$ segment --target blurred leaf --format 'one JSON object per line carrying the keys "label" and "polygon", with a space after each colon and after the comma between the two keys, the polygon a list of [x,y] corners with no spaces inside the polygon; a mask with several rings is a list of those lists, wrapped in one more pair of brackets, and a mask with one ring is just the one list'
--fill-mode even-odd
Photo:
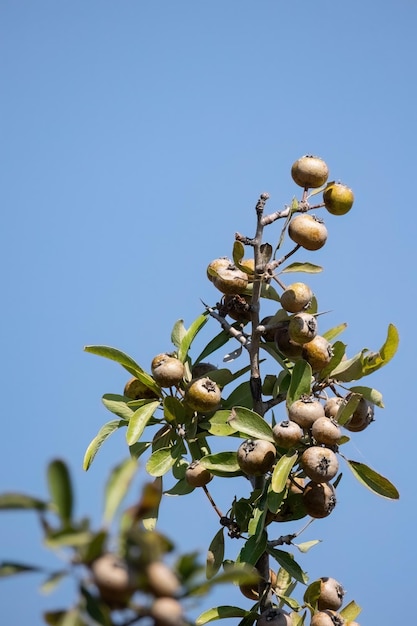
{"label": "blurred leaf", "polygon": [[[202,626],[207,623],[213,621],[235,617],[243,617],[248,615],[252,612],[245,610],[238,607],[230,606],[219,606],[208,610],[204,612],[197,618],[195,622],[196,626]],[[254,613],[255,618],[259,618],[259,615]]]}
{"label": "blurred leaf", "polygon": [[56,510],[64,525],[68,524],[71,519],[73,507],[73,493],[70,474],[67,465],[60,459],[55,459],[48,464],[47,473],[48,486],[52,502]]}
{"label": "blurred leaf", "polygon": [[70,530],[63,530],[52,532],[50,532],[44,541],[46,546],[51,549],[56,549],[69,547],[74,548],[83,547],[90,543],[93,534],[89,531],[72,529]]}
{"label": "blurred leaf", "polygon": [[267,547],[268,552],[278,563],[282,567],[296,580],[301,583],[306,584],[308,580],[308,576],[300,567],[291,554],[285,551],[274,548]]}
{"label": "blurred leaf", "polygon": [[150,400],[137,409],[131,417],[127,429],[126,436],[127,444],[130,446],[139,440],[146,426],[156,410],[160,405],[160,400]]}
{"label": "blurred leaf", "polygon": [[186,334],[186,330],[184,325],[184,321],[181,319],[175,323],[171,333],[171,340],[173,344],[176,348],[180,348],[179,347]]}
{"label": "blurred leaf", "polygon": [[307,552],[313,547],[322,542],[320,541],[322,540],[313,540],[299,544],[292,543],[300,552],[305,553]]}
{"label": "blurred leaf", "polygon": [[207,312],[205,312],[196,319],[190,326],[186,332],[184,336],[178,349],[178,357],[180,361],[185,362],[187,358],[189,349],[193,341],[198,333],[201,329],[207,322],[209,318]]}
{"label": "blurred leaf", "polygon": [[352,393],[359,394],[365,398],[368,401],[380,408],[384,408],[383,399],[381,393],[375,389],[369,387],[359,386],[355,386],[348,389]]}
{"label": "blurred leaf", "polygon": [[105,546],[107,541],[108,535],[107,531],[101,530],[92,535],[92,537],[90,541],[83,551],[81,556],[84,563],[90,563],[96,558],[100,556],[104,551]]}
{"label": "blurred leaf", "polygon": [[25,510],[46,511],[49,507],[49,503],[34,497],[25,494],[9,492],[7,493],[0,494],[0,510]]}
{"label": "blurred leaf", "polygon": [[64,610],[58,610],[56,611],[48,611],[43,613],[43,618],[46,623],[50,626],[60,626],[61,621],[66,613],[66,611]]}
{"label": "blurred leaf", "polygon": [[136,459],[130,457],[118,465],[112,470],[105,486],[104,503],[104,509],[103,520],[106,525],[110,524],[117,510],[127,493],[128,489],[137,470],[138,466]]}
{"label": "blurred leaf", "polygon": [[361,396],[357,394],[352,394],[349,398],[347,402],[346,401],[341,404],[336,415],[335,421],[340,425],[343,425],[348,422],[351,417],[355,411],[361,399]]}
{"label": "blurred leaf", "polygon": [[120,395],[112,394],[104,394],[102,398],[103,403],[107,409],[121,418],[127,421],[130,419],[134,412],[126,403],[130,400],[124,396]]}
{"label": "blurred leaf", "polygon": [[273,491],[277,493],[281,493],[285,488],[288,477],[292,468],[298,457],[297,453],[291,455],[287,453],[280,458],[276,464],[272,475],[271,482],[271,487]]}
{"label": "blurred leaf", "polygon": [[159,507],[162,497],[162,477],[157,477],[153,482],[145,485],[143,492],[143,499],[148,498],[147,508],[147,512],[143,514],[142,519],[145,530],[154,532],[158,518]]}
{"label": "blurred leaf", "polygon": [[225,545],[224,538],[224,529],[220,528],[212,540],[208,549],[206,564],[206,575],[207,579],[212,579],[219,570],[223,562],[224,558],[224,549]]}
{"label": "blurred leaf", "polygon": [[234,429],[245,436],[257,439],[261,439],[274,442],[274,439],[271,427],[267,423],[260,415],[249,409],[244,407],[239,406],[232,408],[228,422],[232,427]]}
{"label": "blurred leaf", "polygon": [[51,626],[88,626],[86,621],[83,619],[79,608],[76,607],[67,611],[66,610],[54,611],[49,611],[44,613],[43,615],[45,622]]}
{"label": "blurred leaf", "polygon": [[91,465],[99,449],[106,439],[116,430],[123,426],[127,426],[127,422],[119,420],[114,420],[109,422],[108,422],[101,428],[99,432],[89,445],[84,456],[83,464],[83,468],[86,472]]}
{"label": "blurred leaf", "polygon": [[343,608],[340,612],[340,613],[345,620],[346,622],[355,621],[358,616],[361,612],[362,610],[360,606],[355,603],[355,601],[351,601],[350,603]]}
{"label": "blurred leaf", "polygon": [[331,342],[344,331],[347,327],[347,323],[342,323],[323,333],[323,335],[322,335],[327,341]]}
{"label": "blurred leaf", "polygon": [[305,611],[302,615],[295,613],[292,614],[292,625],[290,626],[304,626],[305,623],[306,613]]}
{"label": "blurred leaf", "polygon": [[264,529],[259,536],[253,535],[246,541],[238,556],[237,561],[239,563],[246,563],[255,566],[259,558],[260,558],[267,548],[267,534]]}
{"label": "blurred leaf", "polygon": [[291,377],[291,382],[288,390],[286,404],[288,409],[297,399],[304,395],[310,396],[311,392],[312,370],[310,364],[301,359],[295,363]]}
{"label": "blurred leaf", "polygon": [[161,448],[152,453],[146,464],[146,471],[152,476],[157,477],[166,474],[172,467],[182,454],[184,450],[184,447],[182,443],[173,446]]}
{"label": "blurred leaf", "polygon": [[279,273],[301,272],[308,273],[318,273],[322,272],[323,268],[322,267],[308,262],[304,263],[299,262],[295,262],[286,267]]}
{"label": "blurred leaf", "polygon": [[231,452],[221,452],[204,456],[200,460],[201,465],[217,476],[231,476],[242,475],[237,459],[236,451]]}
{"label": "blurred leaf", "polygon": [[9,561],[0,561],[0,577],[6,577],[22,573],[35,572],[40,572],[44,571],[43,568],[36,566],[25,564]]}
{"label": "blurred leaf", "polygon": [[59,570],[48,575],[46,579],[40,587],[40,591],[45,594],[51,593],[57,586],[69,573],[67,570]]}
{"label": "blurred leaf", "polygon": [[94,622],[94,624],[98,624],[101,626],[112,626],[113,622],[112,622],[109,610],[104,607],[84,586],[85,585],[80,585],[80,591],[83,597],[85,610],[88,615]]}
{"label": "blurred leaf", "polygon": [[357,479],[369,489],[378,495],[391,499],[399,499],[399,493],[395,486],[386,478],[362,463],[350,460],[347,460],[348,465]]}

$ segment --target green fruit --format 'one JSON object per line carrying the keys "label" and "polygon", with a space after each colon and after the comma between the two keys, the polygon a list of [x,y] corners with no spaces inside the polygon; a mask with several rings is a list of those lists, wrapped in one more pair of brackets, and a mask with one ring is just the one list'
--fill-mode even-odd
{"label": "green fruit", "polygon": [[339,216],[344,215],[351,210],[354,200],[354,195],[351,189],[344,184],[332,182],[328,184],[323,193],[323,199],[325,206],[329,213]]}
{"label": "green fruit", "polygon": [[291,174],[293,179],[296,184],[304,188],[317,188],[323,185],[327,180],[329,172],[328,167],[324,160],[316,156],[310,155],[305,155],[293,163],[291,170]]}
{"label": "green fruit", "polygon": [[290,285],[285,289],[280,298],[280,301],[282,308],[291,313],[299,313],[309,305],[313,296],[311,289],[305,284],[301,282],[297,282]]}
{"label": "green fruit", "polygon": [[152,374],[156,382],[162,387],[166,387],[177,386],[182,381],[185,371],[184,365],[180,360],[165,353],[156,356],[152,361],[151,366]]}
{"label": "green fruit", "polygon": [[315,251],[323,247],[326,242],[328,234],[324,223],[308,213],[303,213],[292,218],[288,227],[288,233],[290,238],[297,244],[311,251]]}
{"label": "green fruit", "polygon": [[203,413],[215,411],[220,405],[221,399],[221,391],[217,384],[208,377],[202,377],[197,379],[192,380],[186,390],[184,399],[190,408],[200,413]]}
{"label": "green fruit", "polygon": [[312,367],[313,372],[318,372],[328,365],[333,355],[332,345],[323,337],[317,334],[311,341],[303,345],[302,356]]}
{"label": "green fruit", "polygon": [[239,446],[237,453],[237,461],[241,469],[246,475],[253,476],[259,476],[264,474],[271,470],[276,458],[276,448],[271,442],[257,439],[257,440],[248,439]]}

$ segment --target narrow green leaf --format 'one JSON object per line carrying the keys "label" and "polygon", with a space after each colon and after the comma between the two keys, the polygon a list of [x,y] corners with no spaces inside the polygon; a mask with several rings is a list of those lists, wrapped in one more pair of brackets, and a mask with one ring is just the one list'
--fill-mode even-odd
{"label": "narrow green leaf", "polygon": [[67,611],[62,610],[58,610],[56,611],[47,611],[43,613],[43,618],[46,624],[50,626],[61,626],[62,620]]}
{"label": "narrow green leaf", "polygon": [[322,272],[323,268],[322,267],[308,262],[304,263],[299,262],[295,262],[282,269],[280,273],[300,272],[313,274]]}
{"label": "narrow green leaf", "polygon": [[100,356],[117,362],[125,368],[128,372],[134,376],[138,374],[144,373],[144,370],[129,356],[123,352],[115,348],[107,346],[102,346],[96,345],[94,346],[85,346],[84,349],[86,352]]}
{"label": "narrow green leaf", "polygon": [[201,315],[191,324],[183,338],[180,345],[178,349],[178,358],[184,363],[187,358],[189,349],[193,341],[198,333],[207,322],[209,318],[207,311]]}
{"label": "narrow green leaf", "polygon": [[350,602],[350,603],[343,608],[340,612],[340,613],[345,620],[346,622],[355,621],[357,617],[358,617],[362,610],[360,606],[356,604],[355,600]]}
{"label": "narrow green leaf", "polygon": [[[250,612],[235,606],[219,606],[208,610],[204,612],[197,618],[195,622],[196,626],[202,626],[207,623],[218,620],[236,617],[243,617],[249,614]],[[255,615],[258,617],[260,615]]]}
{"label": "narrow green leaf", "polygon": [[156,477],[153,483],[148,484],[152,492],[153,505],[149,509],[143,516],[142,520],[145,530],[149,531],[151,532],[155,530],[158,518],[159,512],[159,508],[162,497],[163,489],[162,481],[162,477]]}
{"label": "narrow green leaf", "polygon": [[220,528],[212,540],[208,549],[207,557],[206,562],[206,575],[208,579],[213,578],[220,568],[223,562],[224,558],[224,549],[225,545],[224,538],[224,529]]}
{"label": "narrow green leaf", "polygon": [[312,371],[311,366],[307,362],[301,359],[295,363],[292,373],[291,382],[288,391],[286,403],[288,408],[303,395],[310,395],[311,391]]}
{"label": "narrow green leaf", "polygon": [[301,583],[306,584],[308,580],[308,576],[301,568],[295,560],[291,554],[285,551],[274,548],[269,548],[268,546],[267,550],[270,555],[277,561],[279,565],[285,569],[294,579]]}
{"label": "narrow green leaf", "polygon": [[247,408],[239,406],[232,409],[228,422],[233,428],[244,436],[246,436],[257,439],[261,439],[269,441],[273,443],[274,439],[271,427],[267,423],[260,415]]}
{"label": "narrow green leaf", "polygon": [[182,450],[182,446],[178,445],[161,448],[152,453],[146,464],[146,469],[150,475],[155,477],[162,476],[170,470],[181,455]]}
{"label": "narrow green leaf", "polygon": [[333,344],[332,348],[333,354],[329,363],[320,371],[319,376],[320,379],[323,380],[329,377],[332,372],[339,364],[342,360],[345,354],[346,346],[343,342],[338,341]]}
{"label": "narrow green leaf", "polygon": [[68,524],[71,519],[73,507],[73,493],[70,474],[66,463],[60,459],[55,459],[49,463],[47,470],[47,480],[52,503],[56,510],[64,525]]}
{"label": "narrow green leaf", "polygon": [[34,497],[25,494],[9,492],[0,494],[0,510],[29,510],[44,511],[49,508],[49,503]]}
{"label": "narrow green leaf", "polygon": [[181,478],[170,489],[164,491],[164,495],[171,496],[179,496],[186,495],[192,492],[196,487],[191,486],[185,478]]}
{"label": "narrow green leaf", "polygon": [[22,573],[35,572],[40,572],[44,569],[36,566],[25,564],[9,561],[0,561],[0,577],[6,577]]}
{"label": "narrow green leaf", "polygon": [[58,585],[69,573],[67,570],[59,570],[48,575],[46,579],[40,587],[40,592],[46,594],[51,593]]}
{"label": "narrow green leaf", "polygon": [[128,445],[131,446],[140,439],[141,436],[149,421],[157,409],[160,405],[160,400],[148,401],[135,411],[129,422],[126,434],[126,440]]}
{"label": "narrow green leaf", "polygon": [[316,610],[317,603],[320,596],[321,590],[321,580],[316,580],[310,584],[305,591],[303,598],[304,602],[312,607]]}
{"label": "narrow green leaf", "polygon": [[253,535],[246,541],[237,558],[237,563],[246,563],[251,565],[255,565],[267,548],[267,534],[264,529],[259,536]]}
{"label": "narrow green leaf", "polygon": [[223,401],[222,406],[226,409],[231,409],[237,404],[242,407],[243,406],[250,409],[253,407],[253,400],[249,381],[245,381],[239,385],[235,388],[227,399]]}
{"label": "narrow green leaf", "polygon": [[358,353],[353,357],[349,359],[340,362],[338,366],[331,372],[331,377],[341,382],[348,382],[359,379],[363,376],[362,371],[363,355],[367,352],[367,349],[363,349],[362,351]]}
{"label": "narrow green leaf", "polygon": [[[219,334],[214,337],[206,346],[195,361],[194,364],[196,364],[202,361],[214,352],[226,344],[231,338],[230,334],[223,329]],[[239,327],[237,322],[231,326],[237,328]]]}
{"label": "narrow green leaf", "polygon": [[286,485],[287,480],[291,470],[298,457],[297,453],[291,455],[288,453],[283,455],[276,464],[272,476],[271,483],[271,487],[273,491],[277,493],[281,493],[284,489]]}
{"label": "narrow green leaf", "polygon": [[235,240],[233,247],[233,261],[234,263],[238,268],[240,263],[244,257],[245,249],[243,243]]}
{"label": "narrow green leaf", "polygon": [[87,546],[92,539],[92,533],[89,531],[69,529],[71,530],[62,530],[49,533],[45,540],[45,545],[51,549],[72,548],[78,548]]}
{"label": "narrow green leaf", "polygon": [[324,332],[322,336],[330,342],[331,342],[344,331],[347,327],[347,323],[342,323],[332,328],[325,332]]}
{"label": "narrow green leaf", "polygon": [[399,493],[395,486],[386,478],[362,463],[350,460],[347,460],[348,465],[355,476],[358,480],[360,482],[376,494],[389,499],[399,499]]}
{"label": "narrow green leaf", "polygon": [[127,422],[119,420],[114,420],[107,423],[101,428],[99,432],[89,445],[84,456],[83,464],[83,468],[86,472],[91,465],[99,449],[107,438],[116,430],[123,426],[127,426]]}
{"label": "narrow green leaf", "polygon": [[363,375],[367,375],[375,371],[390,361],[396,353],[399,345],[399,335],[396,327],[391,323],[388,328],[387,337],[383,345],[377,353],[365,356],[363,367]]}
{"label": "narrow green leaf", "polygon": [[102,402],[107,409],[119,417],[127,421],[131,418],[134,412],[126,403],[130,400],[124,396],[120,395],[112,394],[104,394],[102,398]]}
{"label": "narrow green leaf", "polygon": [[361,386],[355,386],[350,388],[351,393],[359,394],[365,398],[368,401],[380,408],[384,408],[383,398],[381,393],[375,389],[369,387]]}
{"label": "narrow green leaf", "polygon": [[183,339],[186,334],[186,330],[182,318],[175,323],[171,333],[171,340],[173,344],[176,348],[179,348]]}
{"label": "narrow green leaf", "polygon": [[217,476],[231,476],[242,475],[237,459],[236,451],[231,452],[221,452],[204,456],[200,460],[201,465]]}
{"label": "narrow green leaf", "polygon": [[165,419],[172,424],[183,424],[186,420],[186,411],[183,403],[177,398],[173,396],[168,396],[164,398],[163,408]]}
{"label": "narrow green leaf", "polygon": [[126,495],[128,489],[137,470],[138,466],[136,459],[129,457],[112,470],[105,486],[104,501],[104,509],[103,520],[106,525],[110,524],[118,508]]}
{"label": "narrow green leaf", "polygon": [[349,398],[347,402],[344,401],[340,406],[336,415],[335,419],[339,425],[343,425],[347,423],[355,411],[362,397],[358,394],[352,394]]}
{"label": "narrow green leaf", "polygon": [[90,593],[84,586],[85,585],[80,585],[80,591],[83,597],[85,610],[88,615],[93,621],[94,624],[98,624],[101,626],[112,626],[112,622],[109,611],[105,609],[104,605],[99,602],[97,598]]}

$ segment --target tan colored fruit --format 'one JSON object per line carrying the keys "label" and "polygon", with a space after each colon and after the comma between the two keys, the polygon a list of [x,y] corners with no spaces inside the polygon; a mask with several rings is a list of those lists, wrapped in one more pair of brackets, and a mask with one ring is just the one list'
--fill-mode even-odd
{"label": "tan colored fruit", "polygon": [[162,387],[169,387],[178,385],[181,381],[185,372],[184,364],[180,360],[165,353],[155,356],[151,364],[152,374],[156,382]]}
{"label": "tan colored fruit", "polygon": [[314,614],[310,622],[310,626],[345,626],[345,621],[340,614],[334,611],[330,610],[323,610],[325,611],[320,611]]}
{"label": "tan colored fruit", "polygon": [[306,213],[295,216],[292,218],[289,224],[288,231],[289,236],[294,242],[308,250],[315,251],[323,247],[326,242],[328,234],[324,223],[311,215]]}
{"label": "tan colored fruit", "polygon": [[[243,595],[249,599],[257,601],[259,598],[259,586],[255,582],[251,584],[243,584],[239,585],[240,590]],[[271,589],[276,585],[277,577],[276,573],[270,568],[270,577],[269,582]],[[256,573],[256,568],[255,571]]]}
{"label": "tan colored fruit", "polygon": [[187,468],[185,474],[185,478],[188,484],[194,487],[200,487],[204,486],[210,482],[214,478],[210,471],[203,467],[197,459],[191,463]]}
{"label": "tan colored fruit", "polygon": [[273,428],[273,433],[274,439],[277,445],[282,448],[289,449],[299,444],[303,436],[303,431],[299,425],[295,422],[291,420],[283,420],[275,425]]}
{"label": "tan colored fruit", "polygon": [[296,184],[304,188],[317,188],[323,185],[327,181],[329,173],[328,167],[324,160],[316,156],[310,155],[305,155],[293,163],[291,170],[291,174],[293,179]]}
{"label": "tan colored fruit", "polygon": [[323,199],[325,206],[329,213],[339,216],[344,215],[350,211],[354,201],[354,195],[352,190],[344,184],[332,182],[328,184],[323,193]]}
{"label": "tan colored fruit", "polygon": [[317,320],[315,316],[307,313],[299,313],[292,316],[289,321],[288,331],[290,339],[294,342],[303,345],[313,340],[317,333]]}
{"label": "tan colored fruit", "polygon": [[274,336],[274,340],[277,347],[280,352],[287,358],[291,360],[296,360],[302,356],[303,346],[291,340],[289,333],[289,322],[279,327],[276,331]]}
{"label": "tan colored fruit", "polygon": [[181,587],[178,579],[174,572],[164,563],[160,561],[152,561],[146,568],[146,575],[147,583],[151,592],[158,597],[171,597],[176,595]]}
{"label": "tan colored fruit", "polygon": [[211,262],[208,267],[207,272],[210,279],[217,288],[224,294],[240,294],[246,289],[248,282],[248,275],[244,272],[240,270],[227,258],[219,258]]}
{"label": "tan colored fruit", "polygon": [[199,378],[205,376],[210,372],[218,369],[216,366],[210,363],[206,362],[202,362],[198,363],[192,367],[192,378],[194,379]]}
{"label": "tan colored fruit", "polygon": [[327,482],[321,483],[317,483],[311,480],[306,486],[303,493],[303,501],[307,514],[314,518],[323,518],[328,516],[332,512],[336,505],[336,493],[332,484]]}
{"label": "tan colored fruit", "polygon": [[224,297],[221,309],[221,314],[227,314],[233,319],[240,322],[245,323],[251,320],[252,307],[251,306],[251,296],[244,296],[237,294],[229,294],[224,296]]}
{"label": "tan colored fruit", "polygon": [[304,310],[311,302],[313,294],[310,288],[305,284],[301,282],[297,282],[290,285],[285,289],[280,298],[280,301],[282,308],[291,313],[298,313]]}
{"label": "tan colored fruit", "polygon": [[202,377],[197,379],[192,380],[185,392],[185,401],[191,409],[200,413],[211,412],[216,410],[220,406],[221,398],[221,391],[217,384],[208,377]]}
{"label": "tan colored fruit", "polygon": [[102,600],[112,608],[122,608],[127,604],[136,587],[135,578],[133,573],[125,562],[117,555],[110,553],[106,553],[93,561],[90,566],[94,583],[98,589]]}
{"label": "tan colored fruit", "polygon": [[331,418],[336,419],[336,417],[340,407],[344,402],[344,398],[336,396],[332,396],[325,402],[324,406],[325,416]]}
{"label": "tan colored fruit", "polygon": [[317,334],[311,341],[303,345],[302,357],[311,365],[313,372],[318,372],[328,365],[333,355],[332,345],[323,337]]}
{"label": "tan colored fruit", "polygon": [[336,454],[328,448],[320,446],[311,446],[305,450],[301,456],[300,463],[306,475],[313,481],[319,483],[328,482],[334,478],[338,472],[339,466],[338,460]]}
{"label": "tan colored fruit", "polygon": [[313,437],[318,444],[324,444],[330,446],[337,445],[342,435],[341,431],[336,422],[332,419],[325,416],[318,419],[314,422],[311,429],[311,433]]}
{"label": "tan colored fruit", "polygon": [[155,599],[150,609],[151,617],[155,620],[154,625],[157,626],[183,626],[185,622],[181,605],[176,599],[169,597],[161,597]]}
{"label": "tan colored fruit", "polygon": [[247,275],[248,276],[248,280],[249,282],[253,282],[255,278],[255,262],[254,258],[248,258],[240,260],[240,265],[246,268],[249,272]]}
{"label": "tan colored fruit", "polygon": [[343,425],[346,429],[352,432],[359,432],[365,430],[374,420],[374,405],[370,403],[362,397],[355,411],[349,421]]}
{"label": "tan colored fruit", "polygon": [[319,611],[323,611],[327,609],[338,611],[342,605],[345,592],[342,585],[336,580],[330,577],[322,577],[320,580],[320,594],[318,598],[318,604],[317,604]]}
{"label": "tan colored fruit", "polygon": [[156,394],[136,377],[131,377],[127,382],[124,388],[123,394],[127,397],[134,400],[141,399],[146,399],[157,398]]}
{"label": "tan colored fruit", "polygon": [[281,609],[277,608],[269,608],[261,614],[257,622],[257,626],[292,626],[293,622],[291,615],[287,612]]}
{"label": "tan colored fruit", "polygon": [[301,428],[306,429],[310,428],[317,419],[324,416],[324,410],[322,405],[318,400],[311,396],[305,395],[291,404],[288,410],[288,415],[290,419],[298,424]]}
{"label": "tan colored fruit", "polygon": [[276,448],[270,441],[255,439],[256,440],[248,439],[243,442],[239,447],[237,453],[237,460],[240,468],[246,475],[253,476],[262,475],[270,471],[275,461],[276,455]]}

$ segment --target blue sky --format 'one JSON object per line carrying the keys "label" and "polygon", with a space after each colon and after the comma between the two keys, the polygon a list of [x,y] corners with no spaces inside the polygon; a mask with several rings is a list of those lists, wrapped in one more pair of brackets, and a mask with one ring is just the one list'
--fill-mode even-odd
{"label": "blue sky", "polygon": [[[413,410],[412,380],[415,358],[415,332],[413,322],[416,219],[413,194],[415,178],[416,94],[415,31],[417,4],[411,0],[379,3],[263,0],[259,2],[126,1],[18,2],[0,2],[1,112],[0,116],[2,224],[0,238],[3,296],[1,335],[2,356],[3,424],[0,445],[0,491],[24,491],[41,497],[46,495],[45,466],[52,457],[61,456],[69,461],[77,487],[77,510],[100,521],[102,485],[107,472],[127,455],[122,433],[109,440],[86,475],[81,467],[85,447],[108,417],[100,399],[104,392],[121,393],[127,376],[119,366],[82,352],[85,344],[108,344],[128,352],[146,369],[155,354],[171,349],[170,331],[179,317],[188,325],[202,312],[200,299],[215,303],[218,296],[204,274],[212,258],[230,255],[236,230],[252,236],[255,225],[254,205],[261,191],[270,192],[269,210],[281,209],[299,191],[290,178],[291,163],[306,152],[322,156],[329,164],[331,176],[353,187],[356,198],[354,208],[344,219],[325,215],[330,238],[324,248],[307,259],[325,266],[325,272],[310,279],[329,327],[344,320],[350,324],[343,338],[352,355],[363,347],[379,348],[390,321],[397,325],[402,339],[396,359],[368,381],[384,394],[385,407],[371,428],[355,437],[349,456],[367,463],[390,478],[402,492],[399,503],[376,498],[346,474],[344,494],[332,516],[311,526],[306,539],[320,538],[325,541],[301,561],[313,579],[326,574],[338,578],[363,609],[361,624],[406,623],[416,579],[413,555],[414,511],[412,507]],[[70,586],[46,598],[38,594],[39,577],[29,575],[0,582],[2,623],[41,625],[40,612],[73,601]],[[180,549],[204,551],[218,527],[201,493],[194,498],[167,501],[159,527],[177,538]],[[1,558],[56,565],[57,560],[42,548],[36,520],[30,513],[0,515]],[[237,591],[215,593],[196,610],[231,600],[245,604]],[[226,504],[232,499],[221,484],[217,497]],[[218,332],[214,320],[207,332]],[[271,239],[280,235],[271,226]]]}

